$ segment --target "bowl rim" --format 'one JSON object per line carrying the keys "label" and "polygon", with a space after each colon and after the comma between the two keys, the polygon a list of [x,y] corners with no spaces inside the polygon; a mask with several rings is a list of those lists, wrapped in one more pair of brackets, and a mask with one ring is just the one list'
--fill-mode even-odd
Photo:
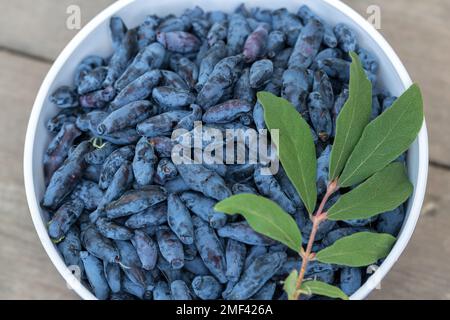
{"label": "bowl rim", "polygon": [[[96,300],[97,298],[85,287],[65,264],[53,243],[48,235],[47,230],[40,213],[40,205],[36,198],[33,170],[33,159],[35,140],[35,134],[39,120],[49,88],[64,65],[80,43],[103,22],[117,12],[132,4],[136,0],[119,0],[106,8],[85,25],[63,50],[53,64],[46,76],[39,90],[32,109],[26,133],[23,164],[24,168],[24,181],[27,201],[35,229],[44,248],[51,261],[67,283],[69,289],[73,289],[83,300]],[[374,290],[399,258],[409,241],[417,223],[425,194],[428,171],[428,138],[425,120],[416,140],[418,144],[418,175],[411,207],[408,218],[404,223],[400,234],[393,248],[382,264],[349,299],[355,300],[365,299],[369,293]],[[373,40],[386,55],[400,78],[404,89],[408,88],[412,83],[411,78],[396,53],[382,35],[367,21],[353,9],[339,0],[320,0],[325,4],[340,12],[361,27]]]}

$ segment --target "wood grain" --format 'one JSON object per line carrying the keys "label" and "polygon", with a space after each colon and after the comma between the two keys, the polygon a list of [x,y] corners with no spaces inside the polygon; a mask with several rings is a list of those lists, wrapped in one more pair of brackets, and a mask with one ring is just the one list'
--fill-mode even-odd
{"label": "wood grain", "polygon": [[22,163],[24,139],[29,114],[38,88],[50,65],[15,56],[11,54],[0,51],[0,69],[2,73],[0,80],[0,93],[2,109],[2,115],[0,119],[0,168],[0,241],[0,299],[69,299],[76,298],[75,294],[67,288],[62,278],[58,273],[45,253],[34,229],[29,212],[24,192]]}
{"label": "wood grain", "polygon": [[427,194],[421,216],[416,229],[410,242],[404,253],[381,284],[381,290],[374,291],[371,295],[370,299],[450,299],[450,238],[449,234],[450,226],[450,215],[448,211],[450,207],[450,171],[431,167],[429,177]]}
{"label": "wood grain", "polygon": [[2,16],[0,20],[0,40],[0,46],[20,51],[46,59],[54,60],[64,47],[75,35],[80,30],[71,30],[67,28],[66,22],[69,17],[67,13],[67,8],[72,5],[79,6],[81,13],[81,26],[85,25],[89,21],[102,10],[116,0],[32,0],[22,0],[6,1],[0,1],[0,11]]}

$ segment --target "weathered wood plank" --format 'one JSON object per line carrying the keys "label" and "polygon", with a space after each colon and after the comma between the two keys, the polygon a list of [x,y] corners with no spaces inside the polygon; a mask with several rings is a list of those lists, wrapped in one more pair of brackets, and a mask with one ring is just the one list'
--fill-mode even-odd
{"label": "weathered wood plank", "polygon": [[90,21],[99,12],[116,0],[37,0],[33,1],[27,0],[15,0],[13,1],[0,1],[0,10],[2,17],[0,20],[0,37],[0,46],[21,51],[48,59],[55,59],[60,52],[65,46],[74,36],[79,30],[68,30],[66,23],[68,17],[67,8],[72,5],[78,6],[81,10],[81,24],[83,25]]}
{"label": "weathered wood plank", "polygon": [[419,222],[411,240],[404,253],[381,284],[381,290],[374,291],[371,295],[370,299],[450,299],[450,240],[449,236],[450,224],[450,215],[448,211],[450,207],[450,171],[431,168],[429,178],[427,195]]}
{"label": "weathered wood plank", "polygon": [[450,140],[450,114],[449,110],[450,100],[450,76],[450,64],[448,60],[448,52],[450,52],[450,30],[448,26],[448,18],[450,14],[450,2],[445,0],[416,1],[400,0],[343,0],[363,16],[368,17],[366,11],[368,6],[374,4],[379,6],[381,10],[381,32],[397,53],[409,72],[413,80],[421,86],[424,96],[426,117],[430,138],[430,159],[450,166],[450,144],[446,142]]}
{"label": "weathered wood plank", "polygon": [[46,64],[19,57],[0,51],[0,69],[2,73],[0,80],[0,93],[2,108],[2,115],[0,119],[0,144],[1,148],[0,157],[0,182],[0,243],[0,299],[71,299],[77,296],[67,288],[64,281],[53,266],[42,247],[33,226],[26,201],[23,180],[22,160],[25,131],[33,101],[39,86],[50,66]]}

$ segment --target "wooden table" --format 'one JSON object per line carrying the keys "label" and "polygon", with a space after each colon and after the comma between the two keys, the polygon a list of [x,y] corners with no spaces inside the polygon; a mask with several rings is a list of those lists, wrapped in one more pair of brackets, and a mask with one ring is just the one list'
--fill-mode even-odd
{"label": "wooden table", "polygon": [[[24,136],[31,107],[39,86],[55,57],[76,32],[65,27],[67,6],[74,4],[81,7],[83,24],[113,0],[37,0],[16,0],[12,1],[1,1],[0,38],[0,99],[2,114],[0,118],[0,248],[0,299],[78,299],[77,295],[68,289],[46,255],[37,237],[28,212],[23,185],[22,163]],[[450,62],[447,57],[450,50],[450,29],[447,24],[450,13],[450,2],[446,0],[345,0],[362,14],[367,16],[366,9],[371,3],[381,7],[381,32],[396,50],[413,78],[423,87],[428,128],[430,135],[430,154],[431,162],[428,191],[422,215],[413,237],[404,254],[383,282],[381,290],[377,290],[371,294],[370,299],[450,299],[450,201]]]}

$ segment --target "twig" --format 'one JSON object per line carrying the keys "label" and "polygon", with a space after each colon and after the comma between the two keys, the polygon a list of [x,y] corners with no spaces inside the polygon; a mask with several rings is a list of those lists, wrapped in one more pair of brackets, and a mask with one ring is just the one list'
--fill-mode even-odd
{"label": "twig", "polygon": [[312,229],[309,238],[305,253],[302,248],[302,251],[300,254],[302,257],[302,263],[300,271],[296,283],[296,292],[294,296],[294,300],[296,300],[300,297],[301,291],[300,289],[303,282],[306,271],[309,261],[313,258],[314,254],[312,254],[312,248],[315,240],[316,234],[321,223],[327,219],[327,213],[323,212],[326,204],[328,200],[339,188],[336,180],[330,182],[327,188],[326,194],[323,198],[315,215],[311,218],[313,223]]}

